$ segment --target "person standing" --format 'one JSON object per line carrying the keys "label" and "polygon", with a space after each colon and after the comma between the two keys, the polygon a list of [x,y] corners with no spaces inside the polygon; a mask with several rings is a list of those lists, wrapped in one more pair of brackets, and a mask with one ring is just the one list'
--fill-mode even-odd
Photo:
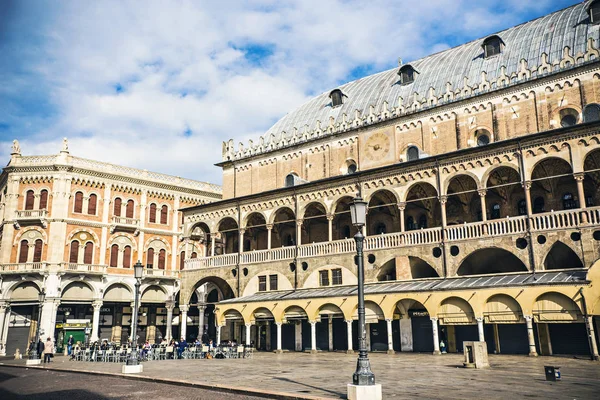
{"label": "person standing", "polygon": [[42,359],[42,355],[44,351],[44,344],[41,338],[40,338],[37,344],[37,349],[38,359]]}
{"label": "person standing", "polygon": [[51,338],[49,337],[48,336],[46,343],[45,342],[43,353],[44,351],[44,363],[48,362],[49,363],[50,363],[54,353],[54,345]]}
{"label": "person standing", "polygon": [[70,334],[67,344],[68,355],[71,356],[72,354],[72,350],[74,342],[73,336],[71,335]]}
{"label": "person standing", "polygon": [[178,347],[178,358],[181,359],[182,357],[182,355],[187,346],[187,344],[186,340],[182,337]]}

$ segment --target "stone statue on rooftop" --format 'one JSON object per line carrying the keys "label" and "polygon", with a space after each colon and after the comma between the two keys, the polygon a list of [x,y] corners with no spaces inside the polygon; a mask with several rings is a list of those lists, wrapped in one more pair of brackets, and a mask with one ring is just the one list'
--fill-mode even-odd
{"label": "stone statue on rooftop", "polygon": [[63,140],[63,144],[61,152],[68,152],[69,150],[68,145],[68,141],[66,137],[64,137]]}
{"label": "stone statue on rooftop", "polygon": [[11,155],[21,155],[21,150],[20,146],[19,141],[15,139],[13,142],[11,150]]}

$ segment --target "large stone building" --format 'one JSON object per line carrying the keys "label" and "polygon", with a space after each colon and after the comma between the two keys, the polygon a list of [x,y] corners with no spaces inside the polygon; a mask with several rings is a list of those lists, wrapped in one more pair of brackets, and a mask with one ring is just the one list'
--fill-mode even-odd
{"label": "large stone building", "polygon": [[587,1],[469,43],[346,84],[318,96],[286,115],[257,141],[234,146],[233,140],[223,143],[223,200],[184,209],[184,242],[205,250],[198,258],[186,260],[179,295],[182,312],[214,311],[217,324],[206,327],[212,337],[255,343],[258,348],[277,350],[350,350],[356,347],[357,305],[354,230],[349,217],[349,204],[358,191],[369,204],[366,233],[366,287],[368,338],[371,350],[439,352],[440,341],[451,351],[460,351],[464,340],[486,340],[490,352],[531,354],[583,354],[597,356],[597,329],[600,312],[600,42],[600,1]]}
{"label": "large stone building", "polygon": [[[123,343],[131,334],[131,315],[134,287],[133,266],[139,259],[146,267],[141,287],[140,339],[153,341],[179,335],[179,315],[176,307],[180,269],[183,264],[187,244],[181,240],[182,220],[179,209],[221,199],[221,188],[216,185],[71,156],[66,139],[59,154],[40,156],[23,156],[18,142],[14,142],[10,161],[0,176],[0,355],[12,355],[18,347],[22,353],[26,349],[28,341],[35,338],[39,319],[41,335],[55,338],[60,346],[71,333],[78,341],[104,339]],[[200,253],[202,249],[190,248],[188,254]]]}

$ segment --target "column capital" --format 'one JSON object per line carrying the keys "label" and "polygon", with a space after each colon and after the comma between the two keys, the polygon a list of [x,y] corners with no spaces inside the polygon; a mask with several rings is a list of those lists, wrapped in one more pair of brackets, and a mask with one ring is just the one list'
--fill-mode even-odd
{"label": "column capital", "polygon": [[185,304],[186,305],[180,305],[179,308],[181,312],[186,312],[186,314],[189,310],[189,305]]}
{"label": "column capital", "polygon": [[165,307],[167,310],[172,312],[175,306],[175,302],[171,300],[172,301],[166,301],[165,303]]}
{"label": "column capital", "polygon": [[332,214],[327,214],[326,218],[327,218],[328,221],[333,221],[334,217],[334,215]]}
{"label": "column capital", "polygon": [[198,305],[197,306],[198,310],[202,312],[206,310],[207,306],[204,304],[200,304]]}
{"label": "column capital", "polygon": [[345,320],[346,323],[350,325],[351,323],[352,325],[353,320]]}
{"label": "column capital", "polygon": [[448,197],[447,195],[443,195],[439,197],[439,202],[440,200],[441,205],[445,205],[447,203]]}
{"label": "column capital", "polygon": [[297,218],[296,223],[298,226],[302,226],[303,224],[303,219],[298,219]]}
{"label": "column capital", "polygon": [[266,224],[266,229],[268,230],[272,230],[274,225],[275,224]]}
{"label": "column capital", "polygon": [[406,208],[406,202],[399,202],[397,205],[399,210],[402,211],[404,211]]}
{"label": "column capital", "polygon": [[249,328],[254,324],[250,323],[247,323],[244,325],[248,328]]}
{"label": "column capital", "polygon": [[239,229],[239,233],[240,235],[244,235],[246,231],[246,229]]}
{"label": "column capital", "polygon": [[438,321],[438,317],[430,317],[430,319],[432,322],[436,322]]}
{"label": "column capital", "polygon": [[480,197],[485,197],[487,193],[487,189],[478,189],[477,191]]}
{"label": "column capital", "polygon": [[482,317],[477,317],[475,318],[478,323],[481,322],[485,321],[484,320],[484,318]]}
{"label": "column capital", "polygon": [[522,183],[522,186],[524,190],[530,190],[532,185],[532,182],[530,181],[526,181]]}
{"label": "column capital", "polygon": [[316,326],[317,321],[309,321],[309,322],[312,326]]}
{"label": "column capital", "polygon": [[530,321],[532,321],[533,317],[529,315],[525,315],[524,318],[525,320],[529,322]]}
{"label": "column capital", "polygon": [[101,300],[94,300],[92,303],[92,305],[94,309],[98,309],[102,307],[103,303],[103,301]]}
{"label": "column capital", "polygon": [[275,322],[276,326],[280,327],[281,325],[282,327],[282,322]]}
{"label": "column capital", "polygon": [[583,181],[585,177],[585,172],[578,172],[573,174],[575,180],[578,181]]}
{"label": "column capital", "polygon": [[385,319],[386,323],[391,323],[392,321],[392,319],[391,318],[387,318]]}

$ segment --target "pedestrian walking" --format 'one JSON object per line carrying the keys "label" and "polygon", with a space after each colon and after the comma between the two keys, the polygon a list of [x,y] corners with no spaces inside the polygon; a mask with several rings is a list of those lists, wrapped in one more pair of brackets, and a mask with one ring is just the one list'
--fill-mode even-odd
{"label": "pedestrian walking", "polygon": [[74,339],[72,335],[70,335],[67,343],[67,347],[68,355],[70,356],[72,355],[72,351],[74,343]]}
{"label": "pedestrian walking", "polygon": [[51,361],[51,359],[54,355],[54,345],[51,338],[49,337],[48,336],[46,343],[45,342],[43,353],[44,351],[44,363],[48,362],[49,364]]}
{"label": "pedestrian walking", "polygon": [[42,359],[42,356],[44,351],[44,347],[45,347],[43,342],[41,338],[40,338],[37,344],[37,351],[38,359]]}

